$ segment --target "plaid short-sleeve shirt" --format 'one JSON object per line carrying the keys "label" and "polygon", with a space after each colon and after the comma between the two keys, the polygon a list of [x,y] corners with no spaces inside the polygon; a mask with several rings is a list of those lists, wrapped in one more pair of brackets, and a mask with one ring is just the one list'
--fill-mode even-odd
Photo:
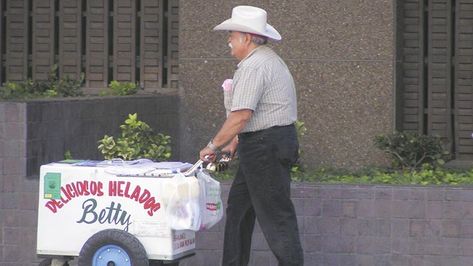
{"label": "plaid short-sleeve shirt", "polygon": [[234,74],[232,88],[231,111],[235,111],[245,109],[249,109],[253,110],[253,115],[242,132],[251,132],[261,130],[275,126],[282,126],[294,123],[297,119],[297,101],[295,87],[292,76],[283,60],[270,48],[263,45],[255,49],[244,59],[238,64],[238,68]]}

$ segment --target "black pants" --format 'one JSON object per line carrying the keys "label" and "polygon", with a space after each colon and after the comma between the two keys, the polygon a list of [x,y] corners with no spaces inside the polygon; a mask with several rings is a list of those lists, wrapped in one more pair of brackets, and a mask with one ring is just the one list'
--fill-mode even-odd
{"label": "black pants", "polygon": [[223,260],[223,265],[247,265],[249,261],[252,235],[256,217],[270,248],[279,262],[279,266],[303,265],[303,253],[300,241],[296,215],[290,196],[290,167],[296,160],[298,156],[298,145],[295,127],[291,126],[275,127],[256,132],[240,134],[238,148],[240,163],[238,171],[230,189],[226,214]]}

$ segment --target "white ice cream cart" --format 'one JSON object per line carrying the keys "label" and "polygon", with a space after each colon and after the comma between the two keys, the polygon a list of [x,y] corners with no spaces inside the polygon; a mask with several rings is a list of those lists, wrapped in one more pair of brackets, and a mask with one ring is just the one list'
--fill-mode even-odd
{"label": "white ice cream cart", "polygon": [[77,257],[79,265],[96,266],[108,265],[128,266],[178,264],[179,259],[192,255],[195,247],[195,232],[190,230],[171,230],[164,210],[169,196],[168,189],[174,173],[182,171],[190,177],[198,171],[200,166],[177,162],[158,163],[152,162],[127,162],[101,161],[64,161],[43,165],[40,170],[40,179],[37,234],[37,255],[48,258],[42,265],[67,265],[67,260]]}

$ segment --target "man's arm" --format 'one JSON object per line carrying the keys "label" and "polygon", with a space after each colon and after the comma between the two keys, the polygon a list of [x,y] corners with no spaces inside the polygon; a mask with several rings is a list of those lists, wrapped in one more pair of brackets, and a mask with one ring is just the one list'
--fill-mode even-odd
{"label": "man's arm", "polygon": [[[221,147],[235,138],[235,137],[245,126],[251,117],[253,112],[251,109],[241,109],[243,110],[234,111],[229,114],[226,120],[221,128],[218,132],[216,136],[212,140],[212,144],[217,148]],[[204,157],[209,156],[211,160],[215,160],[215,153],[217,151],[208,146],[200,151],[200,160],[208,160]]]}

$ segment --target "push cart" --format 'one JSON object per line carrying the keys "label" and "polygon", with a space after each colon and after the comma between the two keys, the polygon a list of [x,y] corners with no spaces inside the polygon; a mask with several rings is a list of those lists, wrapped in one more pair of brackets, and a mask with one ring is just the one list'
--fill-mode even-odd
{"label": "push cart", "polygon": [[183,172],[188,176],[196,174],[200,170],[201,160],[194,165],[182,163],[166,163],[166,167],[158,167],[155,162],[122,164],[87,161],[62,161],[41,166],[40,177],[37,234],[37,255],[44,258],[40,265],[66,265],[69,260],[77,259],[79,266],[107,266],[178,265],[179,260],[193,255],[195,247],[195,232],[190,230],[171,230],[164,211],[168,195],[166,190],[176,171]]}

